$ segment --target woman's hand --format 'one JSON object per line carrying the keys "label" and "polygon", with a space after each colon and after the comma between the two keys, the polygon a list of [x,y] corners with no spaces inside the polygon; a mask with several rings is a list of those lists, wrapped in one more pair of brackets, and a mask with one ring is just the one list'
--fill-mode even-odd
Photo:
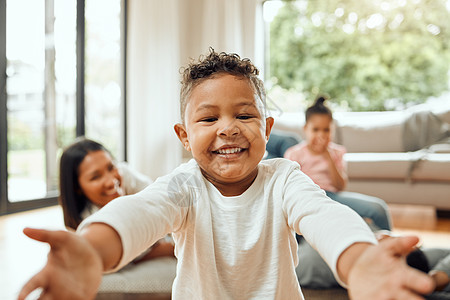
{"label": "woman's hand", "polygon": [[27,236],[38,241],[44,242],[49,244],[51,248],[49,253],[47,262],[43,269],[34,276],[25,284],[20,293],[18,299],[23,300],[32,292],[38,288],[42,288],[42,292],[39,299],[66,299],[71,300],[80,299],[94,299],[101,281],[103,268],[102,261],[99,255],[92,245],[84,238],[72,232],[64,231],[52,231],[37,229],[25,228],[24,232]]}

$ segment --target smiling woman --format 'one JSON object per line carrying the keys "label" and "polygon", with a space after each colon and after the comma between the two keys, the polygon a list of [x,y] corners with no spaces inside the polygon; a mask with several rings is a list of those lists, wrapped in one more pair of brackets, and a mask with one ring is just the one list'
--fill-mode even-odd
{"label": "smiling woman", "polygon": [[111,201],[120,196],[136,193],[140,191],[152,182],[151,179],[130,169],[125,163],[116,164],[110,152],[102,145],[94,141],[85,138],[81,138],[65,149],[61,157],[60,164],[60,194],[59,201],[63,209],[65,225],[69,228],[75,230],[83,219],[90,215]]}
{"label": "smiling woman", "polygon": [[87,154],[79,166],[79,182],[81,190],[85,194],[86,198],[90,199],[95,206],[102,207],[117,197],[124,195],[123,190],[120,185],[121,185],[122,178],[117,168],[113,163],[111,155],[105,151],[95,151]]}

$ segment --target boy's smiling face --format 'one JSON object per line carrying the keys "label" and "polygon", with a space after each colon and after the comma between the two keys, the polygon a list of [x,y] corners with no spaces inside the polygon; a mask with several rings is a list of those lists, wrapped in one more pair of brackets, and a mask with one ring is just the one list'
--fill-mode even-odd
{"label": "boy's smiling face", "polygon": [[191,91],[185,114],[185,124],[175,124],[175,130],[184,147],[191,152],[201,169],[204,176],[219,189],[222,194],[227,196],[238,195],[245,191],[250,186],[257,174],[257,167],[264,154],[266,145],[273,123],[273,119],[264,117],[263,105],[259,99],[255,99],[255,92],[249,80],[243,77],[237,77],[226,73],[216,75],[202,82]]}

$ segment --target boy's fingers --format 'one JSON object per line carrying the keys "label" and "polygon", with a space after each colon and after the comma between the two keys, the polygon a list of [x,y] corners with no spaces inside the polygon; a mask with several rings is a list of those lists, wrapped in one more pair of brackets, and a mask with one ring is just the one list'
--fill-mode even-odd
{"label": "boy's fingers", "polygon": [[408,268],[408,272],[409,271],[406,275],[406,287],[418,293],[422,294],[426,294],[430,293],[434,290],[435,286],[435,283],[433,279],[425,273],[422,272],[418,270],[412,268]]}
{"label": "boy's fingers", "polygon": [[[402,290],[402,293],[409,293],[404,297],[398,299],[424,299],[418,296],[412,296],[413,292],[421,294],[428,294],[434,290],[434,282],[431,277],[424,273],[418,270],[405,265],[406,271],[404,274],[404,285],[406,289]],[[380,244],[386,247],[396,256],[404,256],[411,252],[411,251],[418,242],[419,241],[418,237],[414,236],[405,236],[403,237],[396,237],[387,239]]]}
{"label": "boy's fingers", "polygon": [[401,290],[397,293],[397,297],[394,299],[405,300],[424,300],[424,298],[407,290]]}
{"label": "boy's fingers", "polygon": [[[27,296],[33,292],[35,290],[39,288],[43,288],[45,291],[45,287],[47,283],[47,282],[44,276],[40,276],[41,273],[38,273],[29,280],[22,288],[19,294],[18,299],[19,300],[25,300]],[[41,299],[41,298],[42,297],[38,298]]]}
{"label": "boy's fingers", "polygon": [[23,231],[25,235],[32,239],[50,244],[53,247],[63,244],[66,239],[67,232],[65,231],[53,231],[41,229],[27,228],[26,227]]}
{"label": "boy's fingers", "polygon": [[415,236],[406,236],[402,237],[395,237],[383,240],[380,244],[381,246],[386,248],[396,255],[404,255],[408,254],[419,241],[419,238]]}

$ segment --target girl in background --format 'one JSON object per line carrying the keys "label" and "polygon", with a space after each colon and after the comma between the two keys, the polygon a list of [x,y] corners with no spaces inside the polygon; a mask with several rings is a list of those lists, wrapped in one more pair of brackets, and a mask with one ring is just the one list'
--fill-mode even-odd
{"label": "girl in background", "polygon": [[305,113],[305,119],[304,131],[306,140],[286,150],[284,157],[299,163],[303,172],[307,175],[318,185],[323,189],[330,198],[355,210],[361,217],[371,220],[376,228],[384,230],[391,230],[391,220],[387,205],[384,201],[378,198],[362,194],[349,192],[344,192],[347,182],[346,165],[343,157],[346,152],[345,147],[331,142],[331,130],[333,119],[331,110],[324,103],[325,97],[318,97],[314,104],[307,109]]}
{"label": "girl in background", "polygon": [[[347,182],[346,165],[343,157],[346,152],[345,147],[331,142],[333,117],[331,111],[324,103],[326,99],[320,96],[305,112],[305,119],[304,131],[306,139],[298,144],[291,147],[286,150],[284,157],[299,163],[302,171],[324,190],[330,198],[351,208],[367,221],[374,232],[380,229],[387,231],[391,230],[391,219],[386,203],[381,199],[357,193],[344,192]],[[297,236],[299,243],[298,255],[301,262],[296,268],[297,277],[301,286],[313,288],[330,288],[339,286],[331,270],[316,250],[311,247],[306,241]]]}

